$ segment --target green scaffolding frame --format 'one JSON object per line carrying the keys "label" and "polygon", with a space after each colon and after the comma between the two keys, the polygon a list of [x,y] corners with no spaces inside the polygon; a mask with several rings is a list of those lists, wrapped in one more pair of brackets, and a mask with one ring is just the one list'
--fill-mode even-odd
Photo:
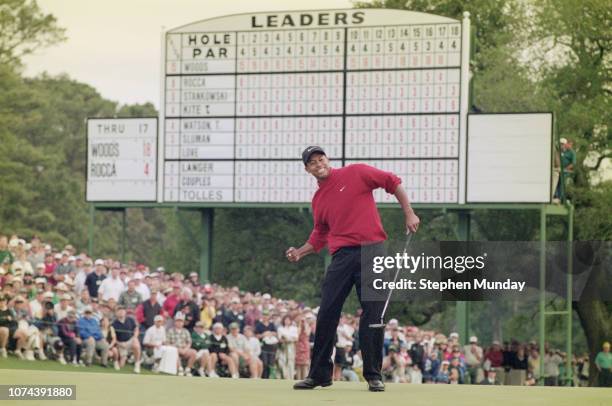
{"label": "green scaffolding frame", "polygon": [[[573,225],[574,207],[568,201],[563,205],[539,204],[509,204],[413,204],[414,210],[441,210],[458,214],[457,240],[469,242],[471,233],[471,212],[478,210],[538,210],[540,215],[539,240],[540,244],[539,295],[539,329],[540,371],[544,370],[543,366],[544,358],[543,350],[546,340],[546,316],[563,316],[566,320],[566,350],[567,356],[564,380],[566,385],[571,385],[573,372],[571,361],[573,352],[572,321],[572,260],[568,261],[567,272],[566,310],[561,311],[547,311],[545,301],[547,222],[548,216],[566,217],[567,245],[568,259],[572,258]],[[210,204],[127,203],[90,203],[88,254],[93,257],[94,249],[94,228],[96,211],[118,211],[122,212],[121,259],[125,263],[127,222],[126,209],[131,208],[170,208],[174,210],[182,227],[193,244],[200,247],[200,266],[199,273],[201,281],[211,282],[212,269],[214,207],[271,208],[282,208],[293,207],[301,209],[310,207],[306,203],[287,204],[268,204],[256,203],[250,204],[220,203]],[[456,305],[456,320],[458,332],[463,345],[471,333],[470,322],[470,302],[458,301]],[[195,238],[182,215],[182,211],[199,211],[201,215],[200,228],[200,242]],[[380,204],[380,208],[397,208],[398,204]],[[329,255],[325,255],[325,267],[330,263]],[[543,385],[543,377],[538,384]]]}

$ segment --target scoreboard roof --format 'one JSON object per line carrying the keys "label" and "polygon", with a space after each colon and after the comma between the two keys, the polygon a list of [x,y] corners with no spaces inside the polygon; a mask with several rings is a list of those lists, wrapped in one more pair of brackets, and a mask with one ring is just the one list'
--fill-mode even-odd
{"label": "scoreboard roof", "polygon": [[266,29],[275,30],[333,27],[374,26],[401,24],[422,24],[455,23],[460,21],[451,18],[425,13],[402,10],[373,8],[375,9],[341,9],[269,12],[244,13],[212,18],[203,20],[188,24],[169,30],[168,33],[182,33],[208,31],[227,31],[229,26],[234,30],[262,30]]}

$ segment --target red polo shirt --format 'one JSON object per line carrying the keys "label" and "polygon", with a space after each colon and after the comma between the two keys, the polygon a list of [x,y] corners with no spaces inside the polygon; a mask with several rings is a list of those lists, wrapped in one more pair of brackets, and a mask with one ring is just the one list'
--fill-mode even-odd
{"label": "red polo shirt", "polygon": [[395,193],[397,186],[401,183],[401,179],[391,172],[383,171],[365,164],[354,164],[341,168],[333,169],[325,180],[319,182],[319,187],[312,199],[312,205],[314,221],[314,228],[308,240],[318,253],[326,244],[332,254],[342,247],[351,246],[358,246],[364,243],[380,242],[386,240],[387,236],[383,228],[372,192],[375,188],[383,188],[390,194]]}

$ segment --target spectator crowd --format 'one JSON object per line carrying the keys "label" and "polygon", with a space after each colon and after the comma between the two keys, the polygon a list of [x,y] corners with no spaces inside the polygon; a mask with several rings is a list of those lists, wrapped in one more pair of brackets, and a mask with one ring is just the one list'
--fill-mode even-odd
{"label": "spectator crowd", "polygon": [[[10,353],[18,358],[32,361],[50,359],[77,367],[86,367],[94,363],[119,370],[128,367],[138,374],[143,367],[155,372],[183,376],[280,379],[303,379],[307,376],[318,308],[310,308],[293,300],[283,300],[266,293],[243,292],[236,287],[226,287],[200,282],[197,272],[188,276],[136,263],[123,264],[110,258],[93,260],[70,245],[59,251],[35,237],[29,243],[15,236],[0,236],[0,362]],[[385,329],[383,373],[386,380],[397,383],[534,385],[540,379],[551,386],[564,384],[565,353],[546,347],[544,354],[544,370],[540,371],[540,352],[535,342],[526,343],[493,341],[490,346],[483,347],[476,336],[469,337],[469,344],[461,345],[458,333],[444,334],[411,326],[402,326],[393,318]],[[359,346],[359,312],[341,315],[333,358],[335,380],[359,381],[362,364]],[[588,385],[589,359],[586,355],[573,359],[574,386]],[[596,360],[601,375],[610,376],[609,344]]]}

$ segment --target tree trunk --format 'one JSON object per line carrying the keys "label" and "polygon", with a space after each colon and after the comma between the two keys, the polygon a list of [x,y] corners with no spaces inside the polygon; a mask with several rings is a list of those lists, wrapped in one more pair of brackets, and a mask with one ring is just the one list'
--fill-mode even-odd
{"label": "tree trunk", "polygon": [[[590,265],[590,274],[587,282],[577,301],[573,303],[573,307],[577,312],[586,337],[589,350],[590,365],[589,376],[589,386],[597,386],[598,372],[595,363],[595,358],[598,352],[601,351],[603,342],[610,338],[612,334],[612,303],[601,299],[607,299],[605,289],[608,285],[609,281],[606,276],[609,271],[605,269],[607,265],[607,261],[603,261],[596,255],[586,255],[581,261],[574,262],[574,269],[578,269],[578,263]],[[590,252],[587,249],[581,252]]]}
{"label": "tree trunk", "polygon": [[592,300],[584,300],[586,301],[575,302],[574,307],[580,319],[581,324],[585,333],[589,350],[590,365],[589,374],[589,386],[597,386],[598,372],[595,363],[595,358],[597,354],[601,349],[603,342],[608,339],[612,334],[612,315],[610,311],[610,303]]}

